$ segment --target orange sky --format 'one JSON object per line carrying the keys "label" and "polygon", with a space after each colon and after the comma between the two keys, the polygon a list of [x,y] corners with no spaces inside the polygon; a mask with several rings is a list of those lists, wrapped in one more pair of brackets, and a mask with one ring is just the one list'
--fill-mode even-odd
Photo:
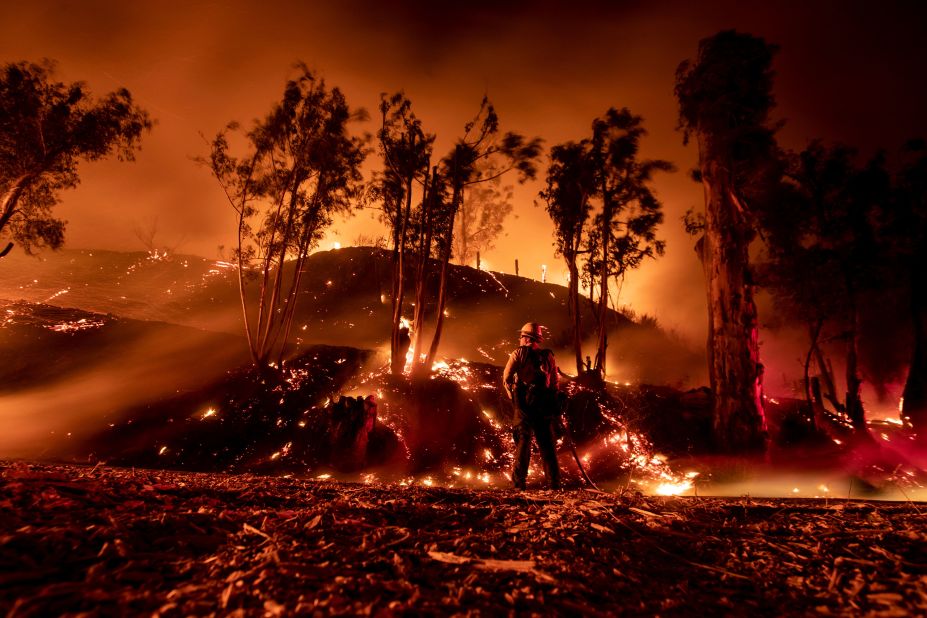
{"label": "orange sky", "polygon": [[[0,61],[57,59],[62,78],[85,80],[96,93],[126,86],[159,122],[134,164],[99,163],[83,167],[81,188],[65,193],[58,213],[68,220],[67,247],[141,250],[132,228],[158,222],[157,242],[187,252],[215,258],[218,244],[232,245],[235,220],[213,178],[190,159],[207,151],[200,134],[212,135],[231,119],[247,122],[265,113],[278,95],[294,61],[302,60],[344,91],[351,105],[375,111],[380,92],[405,89],[428,130],[437,133],[436,155],[444,154],[485,93],[494,101],[504,128],[543,137],[548,145],[585,136],[592,119],[611,106],[626,107],[645,117],[644,156],[673,160],[681,172],[657,178],[656,187],[665,205],[667,256],[629,276],[620,301],[699,341],[705,332],[705,305],[700,269],[680,221],[683,212],[702,201],[700,188],[688,180],[687,170],[695,165],[695,149],[683,147],[675,128],[674,71],[680,61],[694,55],[699,40],[727,27],[750,32],[782,46],[776,62],[777,116],[788,121],[780,139],[789,147],[800,147],[813,136],[871,148],[897,148],[906,137],[927,134],[927,13],[920,2],[651,2],[529,1],[449,3],[346,0],[338,3],[265,1],[153,2],[5,0],[0,6]],[[517,191],[515,213],[496,249],[483,257],[492,269],[512,272],[518,257],[523,275],[540,277],[540,264],[549,264],[551,281],[562,282],[564,270],[552,250],[552,227],[542,208],[531,205],[541,183]],[[321,246],[383,232],[367,213],[341,224]]]}

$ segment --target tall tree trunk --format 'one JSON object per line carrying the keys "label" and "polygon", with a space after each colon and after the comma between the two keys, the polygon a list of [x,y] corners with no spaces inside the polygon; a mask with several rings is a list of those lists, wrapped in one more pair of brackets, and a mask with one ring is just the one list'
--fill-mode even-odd
{"label": "tall tree trunk", "polygon": [[607,330],[608,288],[609,241],[611,236],[611,221],[613,214],[613,207],[611,195],[605,187],[603,182],[603,204],[601,238],[602,261],[600,275],[600,296],[598,306],[598,338],[595,368],[600,378],[604,378],[606,373]]}
{"label": "tall tree trunk", "polygon": [[[24,174],[19,176],[9,183],[5,192],[0,195],[0,233],[6,227],[16,212],[18,201],[29,185],[37,176],[33,174]],[[0,257],[4,256],[12,249],[13,243],[9,242],[4,248]]]}
{"label": "tall tree trunk", "polygon": [[766,430],[763,406],[757,395],[759,367],[758,324],[749,271],[748,246],[750,238],[750,229],[733,194],[727,171],[720,163],[709,158],[705,135],[699,135],[700,164],[706,201],[706,225],[701,250],[707,286],[709,318],[708,342],[709,376],[714,399],[713,427],[718,446],[730,452],[763,452],[766,447]]}
{"label": "tall tree trunk", "polygon": [[301,246],[298,257],[295,261],[293,277],[284,308],[281,326],[278,330],[272,343],[275,347],[277,341],[277,337],[282,333],[282,340],[278,352],[277,363],[279,367],[283,366],[284,357],[286,350],[286,346],[289,339],[295,317],[295,313],[298,300],[298,295],[307,254],[307,249]]}
{"label": "tall tree trunk", "polygon": [[245,275],[245,268],[243,254],[242,254],[245,229],[245,220],[244,216],[245,208],[244,202],[238,212],[238,248],[237,252],[239,293],[240,297],[243,322],[252,363],[256,366],[260,363],[257,352],[255,338],[251,328],[248,313],[246,288],[244,279]]}
{"label": "tall tree trunk", "polygon": [[[920,442],[927,443],[927,270],[920,266],[915,266],[912,271],[911,308],[913,323],[914,346],[912,359],[903,393],[902,416],[910,420]],[[923,265],[927,259],[927,251],[921,249],[918,264]]]}
{"label": "tall tree trunk", "polygon": [[454,223],[462,189],[455,184],[452,200],[452,213],[447,229],[448,236],[444,245],[444,253],[442,257],[442,266],[440,278],[435,330],[426,361],[426,365],[429,370],[433,366],[442,333],[447,292],[447,280],[452,246]]}
{"label": "tall tree trunk", "polygon": [[[430,260],[432,240],[433,236],[432,213],[433,200],[437,190],[437,167],[433,167],[431,174],[432,186],[423,197],[421,223],[419,234],[421,241],[416,282],[416,296],[412,330],[413,373],[419,373],[422,366],[421,357],[424,339],[423,332],[425,319],[427,266]],[[427,175],[424,184],[428,185]]]}
{"label": "tall tree trunk", "polygon": [[[279,309],[280,305],[283,301],[282,289],[284,277],[284,270],[288,248],[286,240],[291,237],[297,209],[298,193],[298,188],[302,181],[299,175],[294,172],[289,192],[290,197],[287,209],[287,221],[281,236],[279,255],[274,275],[271,297],[268,306],[264,331],[260,336],[259,345],[261,352],[262,362],[266,363],[273,353],[273,344],[276,340],[282,315]],[[274,328],[275,321],[278,326]]]}
{"label": "tall tree trunk", "polygon": [[444,252],[440,277],[438,301],[436,312],[436,322],[435,329],[425,364],[430,369],[433,365],[437,352],[442,334],[445,312],[447,289],[447,281],[451,249],[449,243]]}
{"label": "tall tree trunk", "polygon": [[850,327],[847,333],[846,372],[846,383],[847,389],[845,401],[846,411],[855,431],[859,433],[868,433],[863,405],[861,397],[861,389],[862,381],[859,376],[858,363],[858,326],[859,318],[857,306],[853,292],[851,290],[850,299]]}
{"label": "tall tree trunk", "polygon": [[405,247],[407,235],[408,221],[410,216],[412,199],[412,188],[414,179],[411,175],[406,181],[406,201],[400,228],[398,252],[398,258],[394,275],[395,279],[391,333],[391,353],[390,368],[393,375],[401,374],[405,366],[405,355],[402,351],[400,328],[404,296],[405,268]]}
{"label": "tall tree trunk", "polygon": [[584,371],[584,366],[582,357],[581,338],[581,310],[579,298],[579,276],[575,251],[568,261],[570,280],[568,290],[569,299],[568,304],[573,330],[573,345],[576,363],[577,375],[581,375]]}
{"label": "tall tree trunk", "polygon": [[817,348],[817,344],[823,325],[824,321],[821,318],[809,326],[809,333],[810,345],[803,364],[803,383],[805,391],[806,400],[812,422],[817,428],[823,426],[818,417],[818,411],[815,399],[812,394],[812,389],[810,373],[810,368],[813,352]]}

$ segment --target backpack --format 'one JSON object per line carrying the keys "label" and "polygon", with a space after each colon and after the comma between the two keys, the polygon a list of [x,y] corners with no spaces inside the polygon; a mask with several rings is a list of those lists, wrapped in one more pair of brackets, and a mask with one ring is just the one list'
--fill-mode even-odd
{"label": "backpack", "polygon": [[551,354],[551,350],[545,349],[535,350],[529,347],[527,351],[527,365],[531,370],[529,374],[529,379],[521,383],[521,401],[528,409],[546,414],[553,414],[554,408],[556,391],[548,387],[547,362]]}

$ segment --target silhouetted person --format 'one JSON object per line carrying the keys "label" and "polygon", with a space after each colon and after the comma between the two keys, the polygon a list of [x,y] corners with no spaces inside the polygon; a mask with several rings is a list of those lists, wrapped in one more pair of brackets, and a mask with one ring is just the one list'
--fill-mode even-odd
{"label": "silhouetted person", "polygon": [[516,442],[515,458],[512,479],[515,488],[522,489],[526,488],[527,473],[530,461],[532,435],[536,441],[543,460],[546,478],[551,489],[560,489],[560,472],[556,454],[552,426],[557,414],[558,373],[555,359],[551,349],[541,349],[539,345],[543,340],[540,324],[528,322],[520,330],[520,346],[510,356],[503,374],[504,388],[514,404],[513,434]]}

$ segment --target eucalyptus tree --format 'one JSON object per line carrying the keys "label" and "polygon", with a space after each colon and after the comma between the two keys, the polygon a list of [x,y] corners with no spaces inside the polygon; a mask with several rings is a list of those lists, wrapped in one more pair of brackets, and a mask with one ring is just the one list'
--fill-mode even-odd
{"label": "eucalyptus tree", "polygon": [[698,147],[698,178],[703,185],[705,201],[704,227],[698,247],[705,274],[709,313],[708,344],[709,374],[714,397],[713,428],[718,445],[732,451],[763,451],[766,446],[765,415],[758,385],[762,374],[759,351],[757,314],[754,299],[754,284],[748,250],[756,232],[756,200],[762,200],[763,176],[775,152],[774,127],[768,117],[774,105],[772,59],[776,49],[760,38],[733,31],[723,31],[700,42],[695,62],[683,61],[677,69],[675,93],[679,103],[679,119],[685,142],[694,137]]}
{"label": "eucalyptus tree", "polygon": [[382,95],[380,109],[382,117],[381,127],[377,135],[385,169],[382,187],[385,209],[389,214],[394,245],[393,252],[393,270],[390,368],[393,374],[402,373],[406,360],[401,339],[401,324],[405,285],[406,255],[413,201],[413,190],[418,184],[422,189],[422,202],[424,203],[434,135],[426,134],[422,128],[421,122],[412,111],[411,101],[400,91],[391,96]]}
{"label": "eucalyptus tree", "polygon": [[639,160],[640,139],[646,135],[642,117],[634,115],[626,108],[619,110],[611,107],[602,118],[597,118],[592,124],[592,135],[589,141],[589,158],[593,168],[598,200],[601,206],[594,219],[598,234],[591,237],[593,242],[589,243],[591,268],[598,276],[598,337],[594,370],[603,377],[606,371],[608,291],[610,279],[622,280],[628,271],[639,267],[644,259],[663,255],[665,244],[656,238],[656,228],[663,220],[662,205],[650,186],[655,172],[669,172],[675,169],[670,162],[662,160]]}
{"label": "eucalyptus tree", "polygon": [[547,173],[547,187],[539,194],[546,204],[547,211],[555,226],[555,245],[557,254],[563,257],[569,273],[568,292],[568,309],[572,324],[572,341],[577,373],[583,373],[581,312],[579,289],[580,282],[579,261],[585,237],[584,232],[592,210],[592,200],[597,191],[594,169],[590,162],[588,141],[564,143],[553,147],[550,153],[550,162]]}
{"label": "eucalyptus tree", "polygon": [[437,352],[443,328],[447,296],[448,265],[452,254],[455,219],[460,209],[466,190],[478,184],[490,182],[514,171],[519,182],[534,178],[536,173],[536,163],[541,151],[541,142],[539,138],[530,139],[513,132],[501,133],[498,116],[488,98],[484,97],[476,116],[464,126],[464,134],[455,144],[449,154],[443,159],[437,176],[446,184],[445,190],[450,197],[443,219],[434,222],[440,233],[437,240],[441,253],[441,270],[436,311],[436,323],[431,345],[423,363],[419,362],[418,371],[426,370],[432,366]]}
{"label": "eucalyptus tree", "polygon": [[447,190],[447,182],[436,164],[431,169],[425,180],[426,189],[421,204],[413,212],[413,219],[416,224],[415,244],[416,262],[416,285],[412,327],[412,338],[411,345],[413,362],[412,371],[421,375],[428,367],[422,362],[425,341],[424,334],[424,325],[426,321],[427,307],[429,267],[433,260],[441,256],[440,245],[436,240],[447,236],[446,228],[450,219],[451,204]]}
{"label": "eucalyptus tree", "polygon": [[[231,123],[213,139],[209,157],[204,160],[221,186],[237,217],[238,242],[236,252],[244,327],[253,363],[264,371],[276,359],[277,365],[282,364],[294,318],[301,281],[307,258],[337,214],[350,211],[361,188],[360,166],[366,155],[367,136],[352,136],[349,131],[350,123],[367,117],[363,110],[351,110],[339,88],[330,88],[300,63],[298,76],[286,83],[281,100],[273,105],[269,113],[242,135],[247,151],[239,156],[232,155],[230,134],[241,130],[237,123]],[[256,291],[252,293],[248,286],[256,281]]]}
{"label": "eucalyptus tree", "polygon": [[114,155],[120,160],[132,160],[143,134],[151,130],[153,124],[148,114],[135,104],[129,90],[120,89],[95,100],[83,82],[64,83],[56,80],[54,63],[46,61],[39,64],[27,62],[10,63],[0,67],[0,241],[0,257],[5,256],[17,242],[28,252],[45,247],[56,249],[63,243],[65,222],[53,216],[53,209],[59,203],[61,191],[78,186],[80,180],[78,169],[81,162],[98,160]]}

